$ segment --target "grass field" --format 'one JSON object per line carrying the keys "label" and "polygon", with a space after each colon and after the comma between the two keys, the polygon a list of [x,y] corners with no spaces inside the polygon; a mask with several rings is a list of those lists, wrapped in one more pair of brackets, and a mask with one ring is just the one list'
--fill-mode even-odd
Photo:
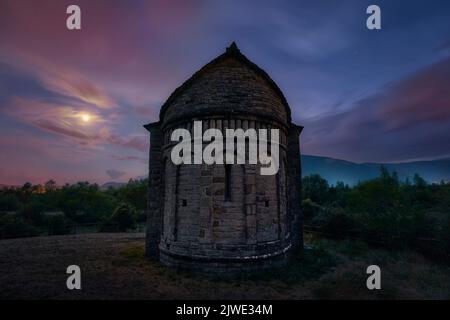
{"label": "grass field", "polygon": [[[0,241],[0,299],[450,299],[450,267],[433,262],[412,251],[402,250],[389,251],[378,248],[372,248],[361,242],[349,241],[336,241],[308,238],[306,242],[310,249],[306,250],[303,256],[294,257],[288,266],[284,269],[230,281],[210,279],[190,274],[176,272],[144,258],[144,234],[123,233],[103,234],[98,233],[74,235],[5,240]],[[381,290],[369,291],[366,287],[366,267],[372,264],[380,265],[382,274]],[[71,291],[66,288],[66,267],[73,264],[80,266],[82,274],[82,289]]]}

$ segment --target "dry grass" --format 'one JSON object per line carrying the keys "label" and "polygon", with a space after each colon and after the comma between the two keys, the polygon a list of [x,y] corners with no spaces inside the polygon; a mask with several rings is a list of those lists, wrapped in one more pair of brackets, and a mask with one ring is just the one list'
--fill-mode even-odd
{"label": "dry grass", "polygon": [[[296,257],[285,270],[256,275],[251,278],[229,281],[208,279],[190,274],[176,272],[144,258],[144,234],[90,234],[6,240],[0,241],[0,299],[450,299],[450,268],[430,261],[415,252],[407,251],[386,252],[386,250],[369,248],[362,243],[345,241],[340,242],[308,239],[314,248],[306,251],[304,257]],[[365,269],[371,264],[378,264],[382,271],[382,290],[370,291],[365,287],[366,279]],[[80,265],[82,272],[82,290],[70,291],[66,289],[66,267],[72,264]]]}

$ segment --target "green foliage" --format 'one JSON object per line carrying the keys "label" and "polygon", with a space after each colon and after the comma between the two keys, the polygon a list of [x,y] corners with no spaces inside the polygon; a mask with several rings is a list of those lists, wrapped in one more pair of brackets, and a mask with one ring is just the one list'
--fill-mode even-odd
{"label": "green foliage", "polygon": [[[316,175],[303,178],[303,186],[304,192],[302,205],[305,218],[305,224],[318,228],[328,236],[340,238],[355,237],[390,246],[397,246],[408,245],[426,252],[437,251],[443,257],[449,257],[450,249],[450,183],[429,184],[417,174],[413,178],[413,184],[408,181],[400,182],[397,173],[390,173],[385,167],[381,167],[379,177],[371,180],[362,182],[352,188],[340,183],[335,186],[328,186],[321,178]],[[430,239],[426,245],[423,239]]]}
{"label": "green foliage", "polygon": [[303,199],[302,204],[304,218],[306,222],[310,222],[312,219],[318,215],[321,209],[321,206],[311,200],[311,199],[308,198],[304,200]]}
{"label": "green foliage", "polygon": [[[80,182],[75,184],[58,187],[54,180],[49,180],[43,186],[26,183],[21,188],[10,188],[0,189],[0,216],[15,216],[13,220],[6,218],[0,220],[0,229],[9,237],[20,237],[37,234],[37,230],[48,231],[49,234],[66,234],[71,231],[70,225],[91,224],[89,228],[94,231],[100,229],[93,224],[101,225],[100,231],[118,231],[118,224],[122,230],[134,227],[135,222],[145,222],[145,212],[147,201],[148,180],[131,180],[124,186],[118,189],[103,190],[96,184],[91,184],[87,182]],[[48,212],[62,212],[63,215],[49,216]]]}
{"label": "green foliage", "polygon": [[0,239],[3,239],[19,237],[26,237],[37,236],[39,233],[37,229],[31,225],[25,222],[17,216],[8,214],[4,214],[4,215],[0,217]]}
{"label": "green foliage", "polygon": [[73,221],[80,223],[97,222],[110,215],[116,206],[118,202],[113,196],[101,190],[97,184],[90,184],[87,182],[80,182],[73,185],[66,185],[56,192],[57,196],[55,200],[55,206],[65,213]]}
{"label": "green foliage", "polygon": [[329,186],[327,181],[317,174],[313,175],[307,176],[302,179],[302,185],[303,197],[306,199],[310,199],[317,204],[321,204],[325,203],[328,199]]}
{"label": "green foliage", "polygon": [[[429,184],[417,174],[409,181],[400,182],[397,173],[390,173],[385,167],[381,167],[379,177],[359,184],[351,188],[342,182],[330,187],[327,181],[318,175],[307,176],[302,179],[303,200],[302,204],[305,221],[305,225],[314,227],[329,236],[339,238],[355,237],[389,245],[409,245],[420,249],[417,239],[431,239],[432,247],[426,246],[421,249],[439,256],[450,256],[450,183]],[[50,234],[64,234],[70,232],[69,226],[73,224],[95,223],[101,225],[101,231],[123,231],[134,228],[136,223],[145,221],[146,200],[148,189],[148,180],[130,180],[123,188],[103,190],[97,185],[84,182],[58,187],[51,179],[42,186],[25,183],[21,188],[8,188],[0,190],[0,237],[18,237],[38,234],[37,229],[47,229]],[[63,216],[48,216],[47,212],[63,211]]]}
{"label": "green foliage", "polygon": [[337,238],[343,238],[348,235],[352,235],[357,230],[358,224],[352,216],[346,214],[342,208],[329,207],[327,208],[328,214],[328,218],[323,226],[323,230],[332,237]]}
{"label": "green foliage", "polygon": [[137,209],[146,210],[147,200],[148,180],[135,180],[131,179],[126,185],[121,188],[117,190],[118,199],[123,202],[127,202],[128,203]]}
{"label": "green foliage", "polygon": [[46,209],[47,206],[42,202],[42,199],[37,199],[33,194],[33,198],[36,198],[21,206],[18,211],[19,216],[29,223],[36,226],[39,226],[43,224],[43,213]]}
{"label": "green foliage", "polygon": [[135,180],[131,179],[126,185],[118,189],[109,189],[108,193],[113,195],[115,199],[116,199],[120,202],[128,203],[136,209],[136,214],[135,214],[137,222],[144,222],[146,218],[145,211],[147,206],[147,202],[148,180]]}
{"label": "green foliage", "polygon": [[47,222],[48,230],[49,235],[60,235],[69,234],[71,231],[71,221],[64,217],[65,216],[58,215],[56,216],[52,216],[47,218]]}
{"label": "green foliage", "polygon": [[125,231],[128,229],[134,228],[135,227],[136,219],[136,211],[134,207],[127,203],[120,203],[115,210],[110,219],[111,222],[117,223],[119,232],[120,231]]}
{"label": "green foliage", "polygon": [[4,195],[0,197],[0,212],[4,212],[17,211],[20,206],[20,203],[18,197],[14,194],[4,194]]}

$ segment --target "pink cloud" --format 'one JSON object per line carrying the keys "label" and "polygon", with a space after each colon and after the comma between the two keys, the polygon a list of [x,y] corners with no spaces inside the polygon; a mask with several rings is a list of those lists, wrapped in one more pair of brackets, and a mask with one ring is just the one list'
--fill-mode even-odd
{"label": "pink cloud", "polygon": [[450,120],[450,57],[449,57],[427,68],[423,69],[409,77],[398,83],[385,94],[381,99],[378,114],[386,124],[388,129],[393,130],[414,126],[430,122],[440,122]]}
{"label": "pink cloud", "polygon": [[96,106],[100,108],[109,108],[115,106],[114,101],[104,93],[95,85],[79,74],[72,70],[62,69],[54,70],[47,69],[38,75],[46,88],[57,93],[78,99],[82,101]]}
{"label": "pink cloud", "polygon": [[[54,133],[79,140],[93,140],[96,136],[92,133],[88,133],[93,129],[86,128],[79,116],[82,112],[72,106],[47,102],[36,99],[30,99],[19,97],[13,97],[3,112],[10,116],[48,132]],[[100,115],[90,111],[91,117],[91,121],[95,124],[103,122]]]}
{"label": "pink cloud", "polygon": [[144,152],[148,150],[148,141],[147,137],[143,136],[135,136],[127,138],[124,138],[117,134],[112,132],[106,128],[102,128],[99,133],[98,137],[103,140],[113,144],[127,148],[134,149],[138,151]]}
{"label": "pink cloud", "polygon": [[151,107],[147,106],[138,106],[140,107],[135,107],[134,110],[137,115],[144,116],[148,119],[153,118],[158,116],[158,112],[155,112]]}
{"label": "pink cloud", "polygon": [[93,138],[90,136],[80,131],[71,128],[69,124],[63,122],[61,123],[57,123],[50,120],[43,119],[39,119],[33,122],[33,123],[39,127],[46,130],[66,136],[74,138],[84,140],[88,140]]}
{"label": "pink cloud", "polygon": [[106,174],[112,179],[117,179],[125,175],[127,173],[125,172],[120,170],[114,169],[108,169],[107,171],[106,169]]}
{"label": "pink cloud", "polygon": [[148,161],[145,158],[136,156],[121,156],[115,155],[111,157],[114,158],[112,159],[123,161],[136,161],[138,162],[147,164]]}
{"label": "pink cloud", "polygon": [[353,109],[339,114],[332,115],[304,123],[305,128],[302,134],[302,150],[307,154],[329,156],[359,162],[385,162],[409,160],[422,158],[433,159],[447,157],[450,149],[450,86],[450,57],[449,57],[419,71],[386,87],[382,92],[359,101]]}
{"label": "pink cloud", "polygon": [[[50,133],[55,134],[69,140],[70,142],[92,148],[100,144],[113,144],[124,148],[133,149],[144,153],[148,147],[148,142],[146,136],[137,136],[123,137],[111,131],[106,125],[110,124],[110,121],[94,111],[82,111],[72,106],[53,103],[34,99],[30,99],[19,97],[13,97],[7,107],[3,108],[2,112],[23,122]],[[84,113],[89,114],[89,123],[85,123],[81,118]]]}
{"label": "pink cloud", "polygon": [[[65,24],[67,6],[74,3],[69,0],[20,0],[3,0],[0,4],[0,51],[12,53],[11,61],[21,64],[24,59],[20,55],[32,53],[34,58],[38,57],[58,66],[55,70],[61,79],[51,72],[51,78],[45,81],[52,89],[87,98],[88,103],[98,91],[71,74],[66,75],[60,66],[74,69],[97,85],[102,84],[114,93],[124,96],[131,101],[149,102],[155,96],[162,99],[166,96],[160,96],[165,83],[170,85],[167,90],[177,85],[177,78],[184,63],[178,58],[183,55],[177,46],[182,46],[182,41],[196,28],[203,30],[195,22],[196,15],[201,14],[202,1],[189,2],[178,0],[172,1],[154,0],[130,4],[124,0],[77,0],[82,12],[82,29],[78,31],[68,31]],[[163,92],[167,95],[171,92]]]}
{"label": "pink cloud", "polygon": [[33,75],[40,83],[46,89],[60,95],[76,99],[83,103],[95,106],[102,109],[115,107],[116,103],[97,85],[79,72],[72,68],[63,66],[39,57],[28,54],[12,49],[8,52],[0,54],[0,61],[4,61],[20,71]]}
{"label": "pink cloud", "polygon": [[[120,171],[128,172],[121,177],[125,180],[139,176],[145,171],[146,161],[135,162],[131,159],[136,156],[123,156],[129,160],[125,161],[118,159],[111,160],[111,156],[104,153],[100,153],[95,149],[89,148],[60,139],[56,136],[50,137],[38,135],[14,128],[9,136],[0,135],[0,180],[0,184],[20,185],[27,181],[34,183],[43,183],[52,178],[56,180],[58,184],[71,183],[79,181],[89,181],[102,183],[111,179],[105,172],[105,163]],[[122,162],[116,164],[114,160]]]}
{"label": "pink cloud", "polygon": [[[0,173],[0,183],[9,184],[22,184],[27,181],[34,183],[43,183],[51,178],[55,179],[59,182],[74,181],[81,179],[80,171],[67,170],[68,167],[77,166],[81,162],[92,160],[94,154],[82,149],[73,146],[67,143],[46,137],[41,137],[36,135],[14,130],[10,136],[0,136],[0,143],[1,148],[0,159],[0,167],[8,169]],[[82,175],[89,174],[89,171],[84,171]]]}

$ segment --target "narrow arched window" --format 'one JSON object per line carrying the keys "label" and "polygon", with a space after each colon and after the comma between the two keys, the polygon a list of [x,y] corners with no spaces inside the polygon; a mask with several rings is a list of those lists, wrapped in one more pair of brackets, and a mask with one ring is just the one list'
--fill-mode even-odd
{"label": "narrow arched window", "polygon": [[225,164],[225,191],[224,193],[225,197],[225,201],[231,201],[231,183],[232,185],[231,176],[231,164]]}

